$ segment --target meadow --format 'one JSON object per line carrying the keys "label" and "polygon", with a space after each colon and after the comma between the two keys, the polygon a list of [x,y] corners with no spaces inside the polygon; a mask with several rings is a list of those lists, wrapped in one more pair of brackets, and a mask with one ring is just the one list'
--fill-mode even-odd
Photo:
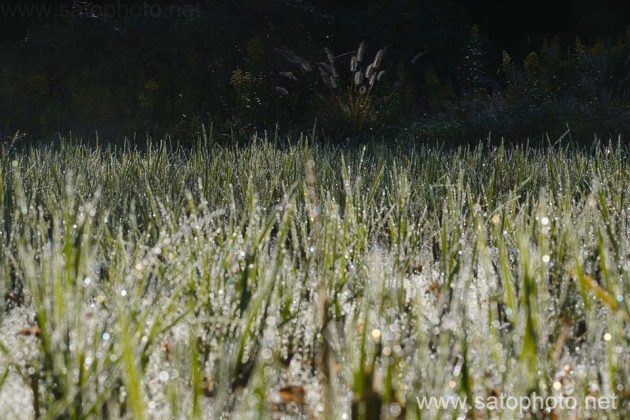
{"label": "meadow", "polygon": [[[6,144],[0,148],[0,418],[209,418],[328,418],[332,419],[455,418],[628,418],[630,414],[630,189],[630,148],[619,139],[597,141],[591,148],[571,147],[564,138],[539,147],[486,143],[458,148],[382,140],[359,146],[327,145],[305,136],[293,139],[255,138],[239,144],[226,144],[207,134],[188,149],[157,141],[142,147],[85,145],[63,138],[44,146],[22,147]],[[545,408],[471,403],[534,396],[545,398]],[[424,398],[437,398],[443,406],[420,407]]]}

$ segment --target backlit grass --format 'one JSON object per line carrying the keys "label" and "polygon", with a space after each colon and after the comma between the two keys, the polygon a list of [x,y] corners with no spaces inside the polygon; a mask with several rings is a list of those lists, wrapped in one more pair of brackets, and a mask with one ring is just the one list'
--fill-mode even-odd
{"label": "backlit grass", "polygon": [[[443,418],[449,416],[513,418],[520,413],[529,418],[626,418],[630,413],[629,295],[630,249],[630,148],[617,143],[603,144],[586,151],[556,145],[545,148],[479,146],[447,150],[438,147],[373,144],[361,149],[313,145],[305,139],[286,141],[258,139],[242,146],[225,146],[206,138],[190,151],[159,143],[146,149],[82,146],[63,140],[56,146],[17,150],[5,145],[0,151],[0,283],[2,290],[0,305],[0,418],[267,418]],[[532,395],[576,398],[578,408],[546,411],[476,408],[473,399],[505,395],[520,397]],[[456,396],[469,398],[469,407],[418,408],[418,398],[439,396],[451,402]],[[582,403],[587,396],[615,400],[617,405],[588,412]]]}

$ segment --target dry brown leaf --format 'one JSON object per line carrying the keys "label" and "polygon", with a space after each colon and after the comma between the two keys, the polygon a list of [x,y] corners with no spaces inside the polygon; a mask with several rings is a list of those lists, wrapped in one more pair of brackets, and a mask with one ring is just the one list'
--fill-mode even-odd
{"label": "dry brown leaf", "polygon": [[39,326],[35,325],[36,326],[32,326],[21,329],[18,333],[18,335],[26,336],[30,336],[33,335],[39,337],[41,334],[41,330]]}
{"label": "dry brown leaf", "polygon": [[215,383],[213,379],[211,378],[204,378],[202,385],[204,394],[206,397],[210,397],[214,396],[215,392]]}
{"label": "dry brown leaf", "polygon": [[436,281],[432,282],[430,286],[431,290],[436,297],[436,298],[440,298],[441,294],[441,290],[440,286]]}
{"label": "dry brown leaf", "polygon": [[284,387],[279,390],[279,394],[282,401],[286,403],[293,402],[300,404],[305,404],[305,391],[304,387],[295,385],[290,385]]}
{"label": "dry brown leaf", "polygon": [[169,342],[167,341],[165,341],[161,343],[161,349],[164,354],[166,360],[169,361],[170,359],[171,350],[171,346]]}

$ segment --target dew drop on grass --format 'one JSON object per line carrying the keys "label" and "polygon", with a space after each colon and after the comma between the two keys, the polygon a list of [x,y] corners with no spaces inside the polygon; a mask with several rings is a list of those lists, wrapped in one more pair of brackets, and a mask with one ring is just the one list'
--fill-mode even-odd
{"label": "dew drop on grass", "polygon": [[399,403],[393,403],[389,405],[389,412],[391,416],[396,417],[400,416],[402,412],[402,409]]}
{"label": "dew drop on grass", "polygon": [[261,352],[261,356],[263,360],[268,362],[269,361],[272,359],[272,350],[269,348],[264,348]]}

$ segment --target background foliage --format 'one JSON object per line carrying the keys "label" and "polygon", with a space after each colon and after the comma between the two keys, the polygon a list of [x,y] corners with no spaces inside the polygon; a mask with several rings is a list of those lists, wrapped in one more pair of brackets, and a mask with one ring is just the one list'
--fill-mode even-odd
{"label": "background foliage", "polygon": [[[584,12],[595,16],[591,25],[583,25],[584,39],[574,37],[574,28],[566,24],[584,21],[580,15],[557,23],[557,36],[553,27],[537,27],[534,19],[528,29],[529,38],[514,32],[505,42],[506,21],[485,19],[479,12],[490,8],[488,0],[472,7],[464,1],[278,1],[213,1],[152,2],[166,11],[160,16],[149,15],[131,16],[119,5],[114,15],[99,14],[96,2],[62,1],[45,17],[26,13],[10,16],[4,11],[0,59],[0,128],[3,139],[19,130],[39,137],[70,130],[85,138],[97,131],[106,138],[147,132],[168,133],[187,139],[203,124],[212,123],[222,131],[274,130],[277,125],[286,130],[311,127],[315,120],[328,134],[348,136],[362,131],[403,130],[433,138],[474,138],[489,132],[516,137],[566,129],[567,123],[574,131],[610,133],[624,131],[628,124],[630,65],[630,33],[609,21],[615,9],[598,18],[590,6],[582,4]],[[330,48],[345,72],[359,42],[365,42],[370,57],[380,48],[386,48],[383,66],[387,73],[373,100],[388,97],[387,108],[367,117],[372,123],[359,126],[341,113],[329,112],[339,107],[317,77],[310,77],[301,65],[289,62],[277,50],[285,47],[316,69],[318,63],[327,61],[323,48]],[[193,7],[193,14],[166,13],[172,5]],[[63,16],[56,12],[65,4],[74,12]],[[572,9],[565,5],[567,16]]]}

